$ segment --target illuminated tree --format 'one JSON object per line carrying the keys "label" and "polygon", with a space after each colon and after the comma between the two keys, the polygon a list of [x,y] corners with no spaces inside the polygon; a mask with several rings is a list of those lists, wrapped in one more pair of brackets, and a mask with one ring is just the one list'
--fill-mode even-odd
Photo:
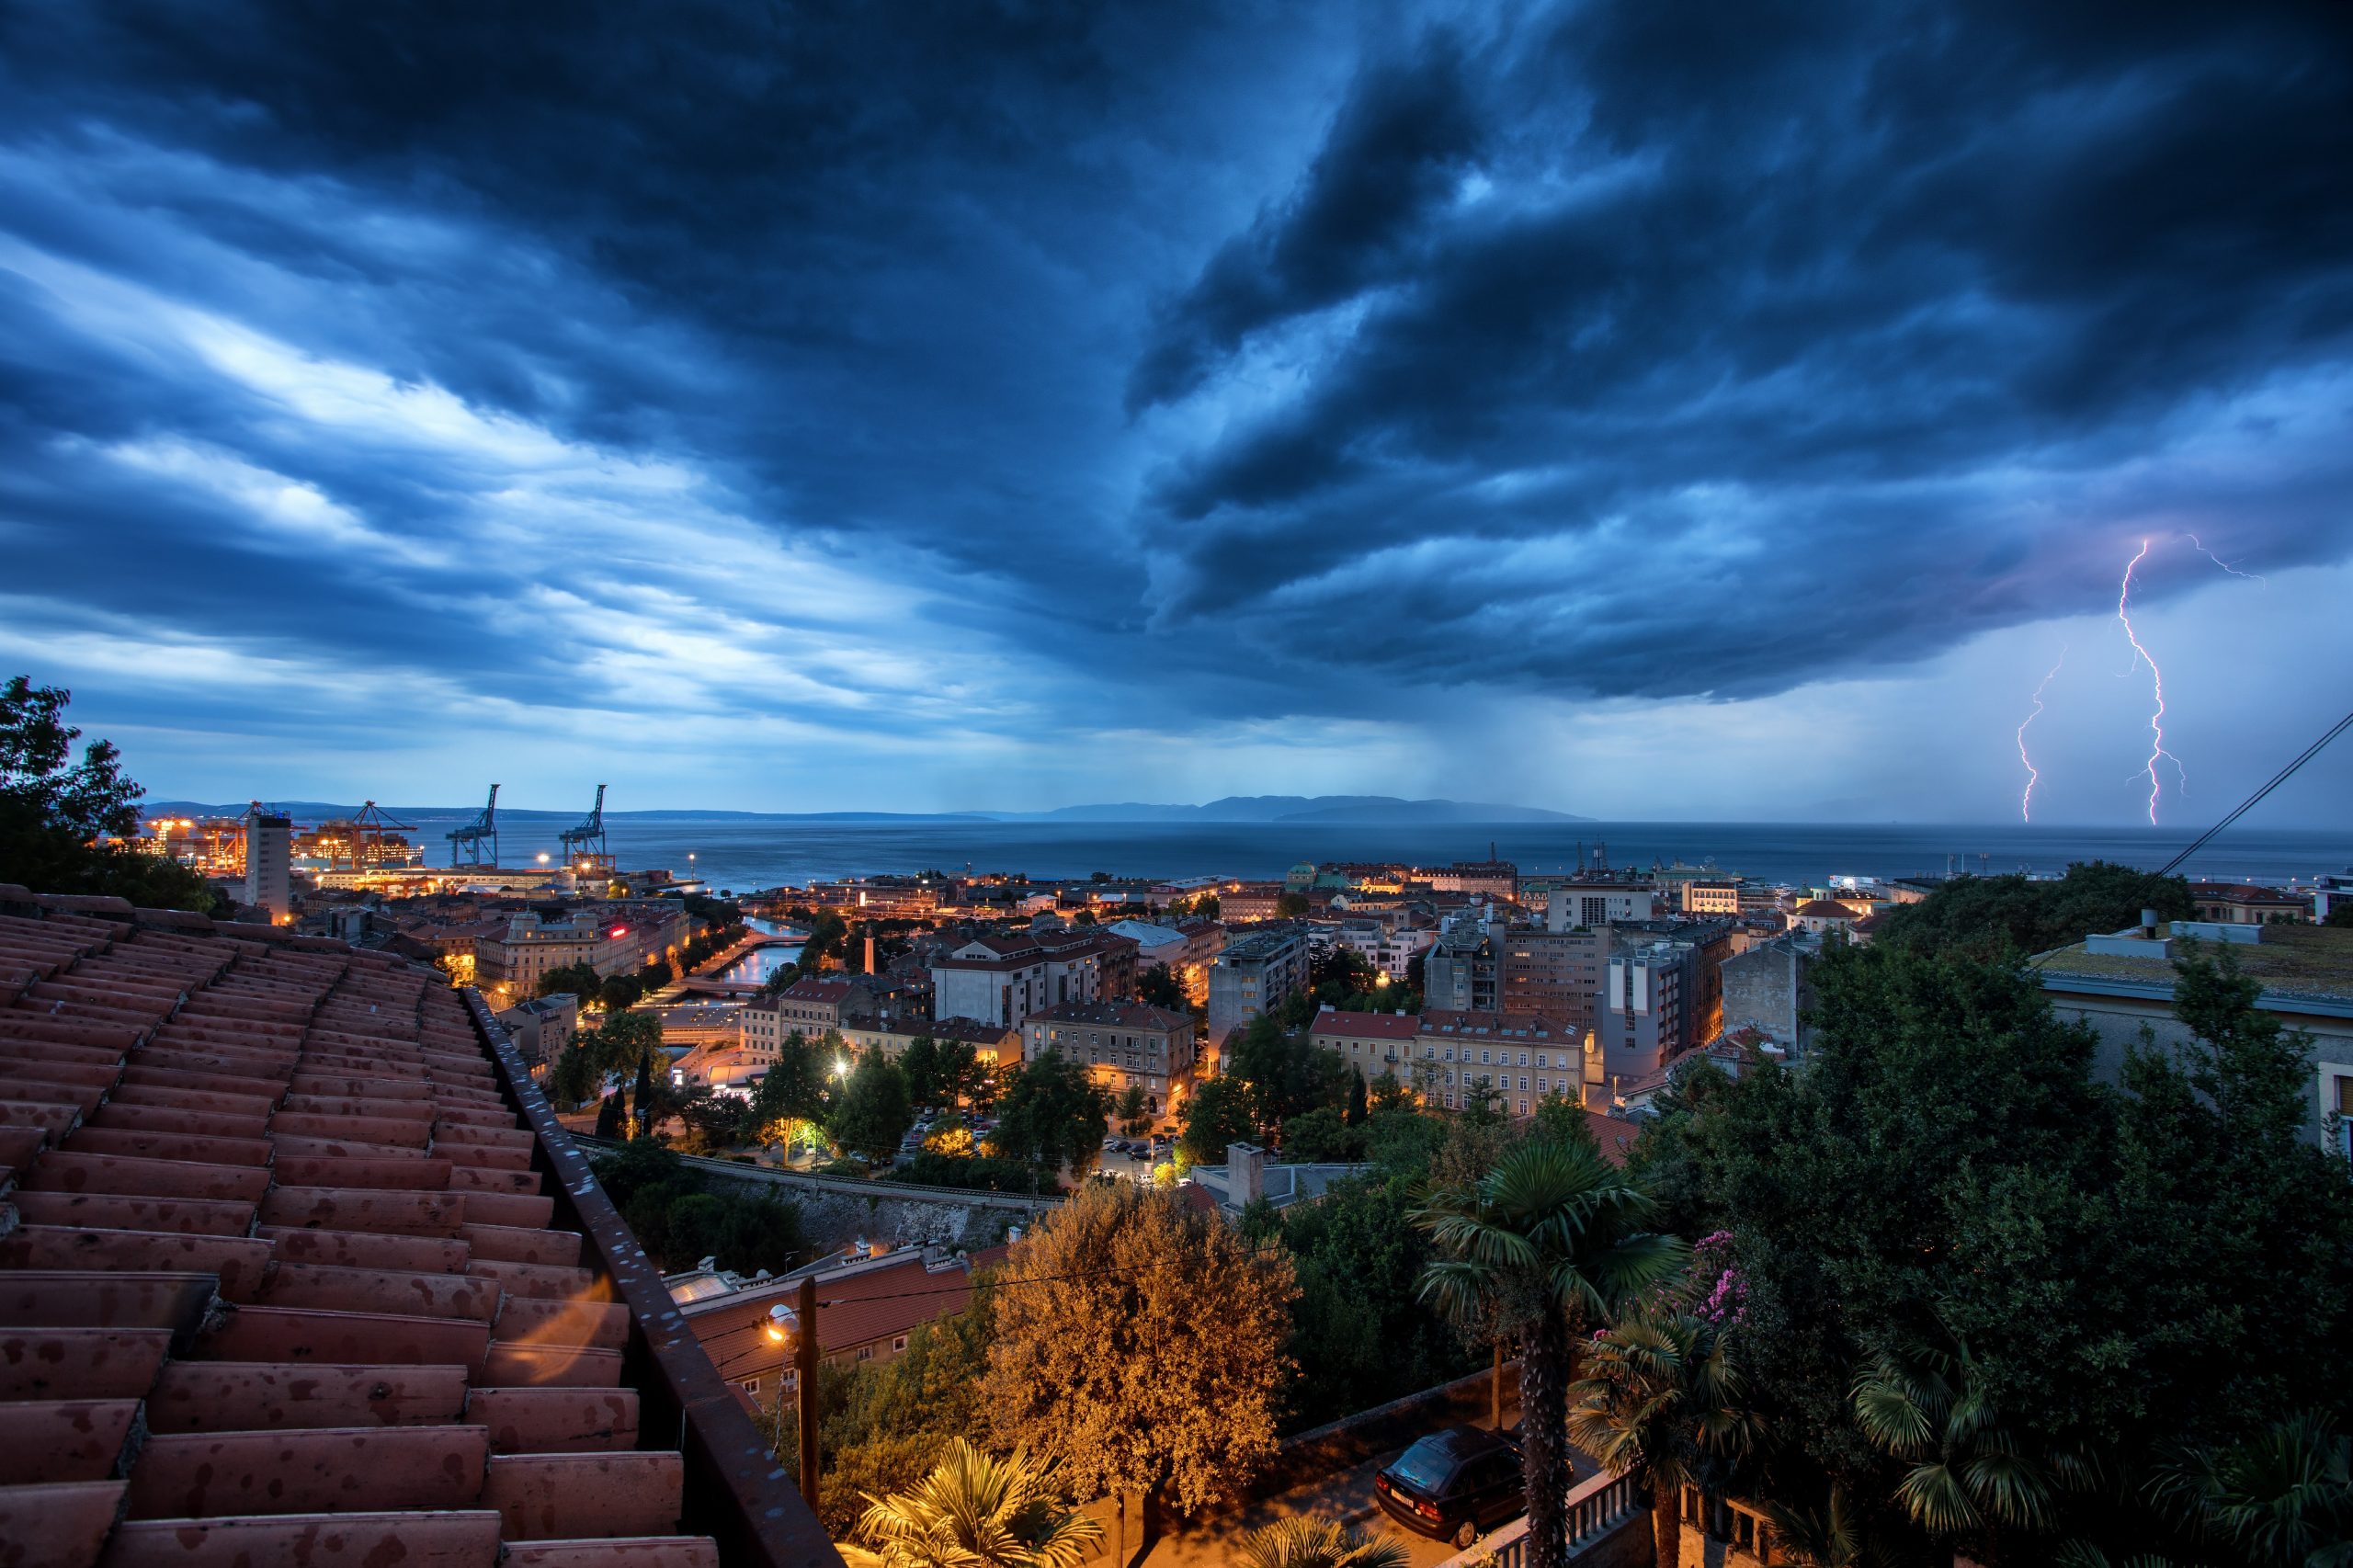
{"label": "illuminated tree", "polygon": [[1251,1251],[1219,1218],[1188,1210],[1172,1193],[1122,1184],[1090,1184],[1015,1247],[994,1292],[994,1339],[982,1399],[999,1444],[1025,1444],[1061,1462],[1065,1480],[1084,1496],[1142,1491],[1187,1513],[1236,1494],[1275,1450],[1278,1408],[1292,1366],[1283,1351],[1297,1288],[1288,1255]]}

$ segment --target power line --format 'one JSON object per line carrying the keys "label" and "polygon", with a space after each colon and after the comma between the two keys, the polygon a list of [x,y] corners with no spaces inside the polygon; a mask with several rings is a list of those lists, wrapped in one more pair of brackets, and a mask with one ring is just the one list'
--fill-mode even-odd
{"label": "power line", "polygon": [[2348,712],[2238,806],[2177,855],[2154,874],[2161,877],[2170,875],[2200,848],[2237,820],[2324,749],[2329,743],[2353,724],[2353,712]]}
{"label": "power line", "polygon": [[[1079,1273],[1035,1277],[1018,1279],[994,1279],[987,1281],[989,1289],[997,1290],[1085,1278],[1107,1283],[1126,1281],[1170,1268],[1189,1266],[1191,1259],[1175,1260],[1139,1270],[1118,1274]],[[969,1275],[965,1285],[870,1296],[821,1300],[818,1306],[844,1306],[960,1293],[969,1293],[979,1286]],[[1247,1249],[1241,1256],[1245,1258],[1256,1258],[1288,1250],[1276,1242]]]}

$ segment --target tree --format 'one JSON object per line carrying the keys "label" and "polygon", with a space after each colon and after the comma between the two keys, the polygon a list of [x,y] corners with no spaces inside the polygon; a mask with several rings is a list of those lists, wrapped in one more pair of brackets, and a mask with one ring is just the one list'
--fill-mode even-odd
{"label": "tree", "polygon": [[644,982],[636,975],[612,975],[601,981],[594,994],[607,1015],[623,1014],[643,997],[646,988]]}
{"label": "tree", "polygon": [[1244,1538],[1239,1550],[1239,1568],[1405,1568],[1411,1559],[1404,1545],[1384,1532],[1367,1535],[1347,1525],[1313,1516],[1294,1516],[1252,1530]]}
{"label": "tree", "polygon": [[1361,1159],[1364,1144],[1363,1134],[1347,1123],[1341,1112],[1327,1106],[1293,1117],[1282,1125],[1283,1153],[1287,1159],[1310,1163],[1343,1163]]}
{"label": "tree", "polygon": [[1252,1253],[1217,1217],[1191,1212],[1172,1194],[1123,1184],[1089,1184],[1014,1248],[994,1299],[994,1339],[982,1396],[998,1443],[1029,1445],[1061,1462],[1065,1481],[1084,1496],[1142,1491],[1187,1513],[1235,1494],[1275,1450],[1278,1401],[1291,1367],[1282,1351],[1297,1287],[1288,1256]]}
{"label": "tree", "polygon": [[1276,918],[1288,920],[1303,917],[1310,910],[1311,903],[1304,893],[1288,891],[1278,896],[1275,911]]}
{"label": "tree", "polygon": [[1246,1086],[1228,1076],[1221,1075],[1202,1082],[1186,1103],[1180,1146],[1194,1164],[1223,1164],[1229,1142],[1247,1142],[1256,1134],[1257,1126]]}
{"label": "tree", "polygon": [[653,1136],[656,1117],[652,1069],[653,1054],[648,1052],[640,1056],[635,1084],[631,1095],[631,1108],[633,1128],[631,1137],[647,1138]]}
{"label": "tree", "polygon": [[1122,1092],[1117,1103],[1116,1114],[1122,1131],[1131,1135],[1142,1132],[1148,1125],[1147,1097],[1142,1085],[1131,1083]]}
{"label": "tree", "polygon": [[940,1069],[938,1043],[929,1034],[918,1034],[898,1057],[900,1067],[905,1075],[911,1102],[919,1107],[931,1107],[940,1103]]}
{"label": "tree", "polygon": [[1697,1483],[1715,1492],[1729,1463],[1746,1454],[1758,1434],[1758,1423],[1746,1407],[1746,1383],[1732,1354],[1730,1326],[1671,1304],[1646,1302],[1595,1338],[1586,1357],[1586,1374],[1570,1389],[1568,1434],[1611,1473],[1636,1475],[1652,1498],[1655,1568],[1677,1568],[1680,1547],[1680,1498],[1685,1484]]}
{"label": "tree", "polygon": [[1872,945],[1928,955],[1958,949],[1989,960],[2008,952],[2031,954],[2082,941],[2087,934],[2111,932],[2138,923],[2143,908],[2154,908],[2161,919],[2194,919],[2196,908],[2184,878],[2158,877],[2130,867],[2096,861],[2072,864],[2058,881],[2031,880],[2022,873],[1991,877],[1960,877],[1941,886],[1921,903],[1887,909]]}
{"label": "tree", "polygon": [[586,1002],[600,999],[602,983],[592,965],[584,962],[552,968],[543,972],[534,989],[534,996],[545,997],[561,994],[570,994]]}
{"label": "tree", "polygon": [[1064,1507],[1046,1465],[1035,1463],[1018,1448],[1006,1460],[995,1459],[961,1438],[951,1439],[936,1468],[912,1491],[880,1498],[871,1494],[858,1528],[872,1551],[851,1546],[843,1552],[847,1561],[881,1568],[1076,1568],[1103,1537],[1100,1522]]}
{"label": "tree", "polygon": [[[2033,972],[1952,949],[1933,954],[1874,945],[1828,953],[1813,972],[1816,1039],[1802,1072],[1765,1065],[1732,1079],[1704,1068],[1688,1075],[1631,1156],[1677,1230],[1732,1232],[1751,1294],[1752,1326],[1741,1347],[1758,1405],[1776,1428],[1775,1488],[1801,1501],[1841,1491],[1892,1553],[1962,1549],[1982,1559],[2032,1558],[2069,1536],[2121,1556],[2178,1549],[2151,1514],[2065,1484],[2082,1461],[2095,1457],[2111,1489],[2143,1483],[2176,1438],[2220,1450],[2255,1436],[2262,1421],[2353,1381],[2353,1206],[2342,1169],[2303,1135],[2311,1069],[2301,1042],[2271,1028],[2228,966],[2193,949],[2177,967],[2177,1006],[2191,1035],[2128,1051],[2116,1086],[2096,1081],[2090,1031],[2056,1019]],[[1917,1469],[1940,1463],[1953,1471],[1982,1525],[1966,1540],[1943,1529],[1961,1510],[1879,1511]],[[2029,1505],[1967,1490],[1987,1433],[2054,1483]],[[1854,1398],[1859,1383],[1902,1392],[1899,1376],[1922,1389],[1909,1432],[1925,1435],[1899,1453],[1874,1438]]]}
{"label": "tree", "polygon": [[2353,1441],[2318,1412],[2306,1411],[2275,1423],[2257,1434],[2217,1450],[2191,1447],[2177,1449],[2159,1468],[2148,1490],[2153,1500],[2185,1525],[2194,1540],[2247,1562],[2288,1568],[2341,1568],[2353,1562]]}
{"label": "tree", "polygon": [[1469,1328],[1497,1323],[1516,1334],[1520,1348],[1524,1483],[1529,1509],[1529,1568],[1562,1568],[1566,1557],[1564,1500],[1572,1479],[1566,1451],[1567,1392],[1574,1374],[1571,1336],[1584,1323],[1607,1319],[1631,1293],[1668,1277],[1687,1256],[1683,1244],[1647,1228],[1655,1207],[1646,1191],[1610,1167],[1592,1148],[1533,1140],[1508,1149],[1479,1181],[1438,1186],[1411,1218],[1429,1233],[1441,1256],[1424,1271],[1423,1292]]}
{"label": "tree", "polygon": [[1290,1395],[1286,1426],[1293,1429],[1316,1426],[1426,1389],[1471,1370],[1473,1362],[1461,1336],[1417,1295],[1421,1273],[1435,1255],[1427,1235],[1409,1221],[1420,1173],[1354,1177],[1333,1183],[1320,1201],[1294,1204],[1274,1213],[1274,1232],[1293,1260],[1300,1296],[1293,1307],[1288,1353],[1300,1369]]}
{"label": "tree", "polygon": [[905,1134],[914,1122],[906,1074],[878,1048],[858,1056],[827,1121],[828,1131],[835,1142],[847,1152],[878,1163],[888,1159],[898,1152]]}
{"label": "tree", "polygon": [[1167,963],[1160,962],[1149,967],[1138,980],[1138,997],[1145,1004],[1176,1011],[1185,1011],[1190,1004],[1182,985]]}
{"label": "tree", "polygon": [[72,695],[62,687],[32,687],[27,676],[17,676],[0,692],[0,881],[18,883],[37,892],[120,896],[136,905],[224,915],[230,912],[200,876],[169,858],[103,840],[135,835],[142,788],[121,773],[120,754],[109,741],[92,741],[74,762],[73,746],[83,732],[63,721]]}
{"label": "tree", "polygon": [[1050,1191],[1057,1172],[1066,1167],[1075,1176],[1084,1173],[1091,1165],[1108,1127],[1108,1097],[1093,1081],[1086,1065],[1049,1050],[1018,1070],[1000,1097],[999,1124],[992,1139],[998,1155],[1034,1165]]}
{"label": "tree", "polygon": [[2340,898],[2332,901],[2328,915],[2321,924],[2329,928],[2353,928],[2353,899]]}
{"label": "tree", "polygon": [[762,983],[759,993],[760,999],[773,999],[787,991],[801,978],[801,969],[798,962],[789,961],[767,974]]}
{"label": "tree", "polygon": [[602,1140],[621,1141],[627,1137],[628,1130],[621,1096],[615,1094],[606,1094],[599,1096],[598,1108],[593,1136]]}
{"label": "tree", "polygon": [[1351,1081],[1346,1116],[1347,1124],[1352,1128],[1362,1127],[1369,1114],[1369,1095],[1367,1082],[1360,1067],[1356,1069]]}
{"label": "tree", "polygon": [[1907,1466],[1893,1496],[1908,1518],[1938,1536],[1982,1541],[1998,1525],[2020,1530],[2046,1530],[2056,1521],[2056,1497],[2052,1467],[2023,1451],[2019,1438],[1995,1409],[1979,1369],[1963,1344],[1949,1349],[1914,1346],[1902,1352],[1882,1346],[1856,1382],[1852,1398],[1859,1426],[1875,1445]]}
{"label": "tree", "polygon": [[1292,1117],[1320,1105],[1338,1106],[1345,1102],[1347,1065],[1336,1051],[1314,1045],[1304,1030],[1288,1031],[1277,1017],[1263,1013],[1253,1018],[1234,1040],[1220,1074],[1245,1085],[1250,1110],[1260,1133],[1270,1132]]}

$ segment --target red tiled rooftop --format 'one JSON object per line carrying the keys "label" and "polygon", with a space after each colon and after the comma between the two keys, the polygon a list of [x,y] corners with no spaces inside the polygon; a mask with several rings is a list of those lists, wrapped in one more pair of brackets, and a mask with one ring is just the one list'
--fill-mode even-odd
{"label": "red tiled rooftop", "polygon": [[579,1231],[557,1228],[556,1201],[466,1002],[426,972],[327,940],[0,887],[0,1560],[53,1564],[329,1561],[716,1564],[713,1540],[678,1534],[686,1465],[674,1416],[654,1446],[640,1446],[640,1391],[623,1375],[633,1311]]}
{"label": "red tiled rooftop", "polygon": [[1311,1036],[1332,1036],[1344,1038],[1410,1040],[1419,1032],[1420,1017],[1384,1012],[1366,1012],[1332,1009],[1317,1013],[1311,1028]]}

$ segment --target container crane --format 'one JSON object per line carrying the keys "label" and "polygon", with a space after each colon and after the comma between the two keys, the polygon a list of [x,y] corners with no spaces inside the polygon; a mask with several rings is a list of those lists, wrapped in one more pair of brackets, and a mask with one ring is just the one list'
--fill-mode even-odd
{"label": "container crane", "polygon": [[565,862],[574,869],[611,870],[612,863],[608,848],[602,812],[607,786],[601,783],[597,786],[595,804],[589,816],[577,825],[559,834]]}
{"label": "container crane", "polygon": [[476,817],[445,835],[450,846],[450,864],[454,866],[497,868],[499,857],[495,805],[500,784],[494,783],[490,786],[487,804]]}

